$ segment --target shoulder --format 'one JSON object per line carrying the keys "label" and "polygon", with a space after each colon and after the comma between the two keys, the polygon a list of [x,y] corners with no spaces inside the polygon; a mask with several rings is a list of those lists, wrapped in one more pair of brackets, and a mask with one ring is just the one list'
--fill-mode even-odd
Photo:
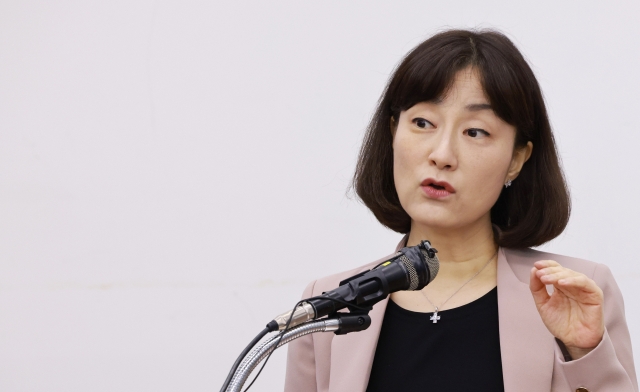
{"label": "shoulder", "polygon": [[604,264],[584,259],[563,255],[531,249],[520,249],[502,248],[509,265],[518,278],[523,282],[529,283],[529,274],[534,262],[541,260],[553,260],[557,262],[562,266],[583,274],[592,279],[602,288],[616,284],[610,269]]}
{"label": "shoulder", "polygon": [[319,295],[326,291],[332,290],[337,287],[341,281],[359,273],[369,270],[375,266],[395,256],[395,252],[388,255],[355,268],[347,270],[330,275],[319,278],[309,283],[303,294],[303,298],[306,298]]}
{"label": "shoulder", "polygon": [[585,274],[586,275],[591,277],[599,264],[593,261],[554,253],[546,252],[528,248],[522,249],[503,248],[505,255],[510,266],[515,267],[523,267],[527,268],[527,275],[533,264],[535,262],[539,260],[553,260],[565,267]]}

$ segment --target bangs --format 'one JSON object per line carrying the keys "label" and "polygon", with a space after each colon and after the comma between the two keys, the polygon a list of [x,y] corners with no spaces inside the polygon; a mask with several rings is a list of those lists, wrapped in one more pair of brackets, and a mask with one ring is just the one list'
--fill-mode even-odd
{"label": "bangs", "polygon": [[[532,138],[535,114],[533,111],[535,98],[529,93],[537,87],[526,85],[527,78],[522,79],[521,74],[531,73],[530,68],[522,69],[526,62],[515,48],[499,47],[513,45],[508,41],[495,42],[482,36],[458,36],[445,37],[441,40],[425,41],[407,54],[394,74],[398,77],[391,80],[387,91],[388,107],[393,117],[397,119],[401,111],[405,111],[418,103],[438,100],[443,98],[453,84],[457,73],[468,67],[473,67],[478,73],[483,90],[496,115],[519,130],[516,139],[516,145],[522,145]],[[514,54],[520,58],[511,58],[504,53]]]}
{"label": "bangs", "polygon": [[397,119],[400,112],[408,109],[418,103],[437,100],[442,98],[453,84],[457,73],[471,65],[475,65],[470,53],[466,53],[457,46],[457,53],[450,52],[442,48],[446,55],[441,57],[437,56],[429,56],[430,50],[418,52],[419,56],[411,56],[411,51],[396,73],[403,76],[390,85],[388,95],[390,100],[389,105],[393,116]]}

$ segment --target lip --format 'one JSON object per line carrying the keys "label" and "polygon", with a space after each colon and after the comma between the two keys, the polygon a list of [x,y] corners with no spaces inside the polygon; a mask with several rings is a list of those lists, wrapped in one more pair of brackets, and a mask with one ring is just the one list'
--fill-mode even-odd
{"label": "lip", "polygon": [[[444,181],[437,181],[433,178],[427,178],[420,183],[421,187],[427,196],[438,199],[443,198],[452,194],[456,192],[454,187],[450,184]],[[435,185],[445,188],[443,189],[437,189],[429,185]]]}

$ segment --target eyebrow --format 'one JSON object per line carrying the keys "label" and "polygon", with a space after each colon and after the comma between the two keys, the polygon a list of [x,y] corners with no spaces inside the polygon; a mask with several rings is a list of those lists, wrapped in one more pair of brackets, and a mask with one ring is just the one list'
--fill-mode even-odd
{"label": "eyebrow", "polygon": [[466,107],[465,108],[470,111],[474,111],[489,110],[493,110],[492,106],[490,104],[484,103],[480,103],[482,104],[472,104],[466,105]]}

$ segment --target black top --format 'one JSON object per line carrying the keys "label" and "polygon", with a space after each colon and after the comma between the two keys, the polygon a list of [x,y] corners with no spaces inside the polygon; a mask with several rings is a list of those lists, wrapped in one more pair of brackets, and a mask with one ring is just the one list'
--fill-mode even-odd
{"label": "black top", "polygon": [[421,391],[456,392],[460,391],[489,392],[504,391],[499,338],[497,287],[480,298],[463,306],[439,312],[440,319],[435,323],[430,319],[433,314],[408,311],[389,299],[384,318],[368,384],[367,392],[390,391]]}

